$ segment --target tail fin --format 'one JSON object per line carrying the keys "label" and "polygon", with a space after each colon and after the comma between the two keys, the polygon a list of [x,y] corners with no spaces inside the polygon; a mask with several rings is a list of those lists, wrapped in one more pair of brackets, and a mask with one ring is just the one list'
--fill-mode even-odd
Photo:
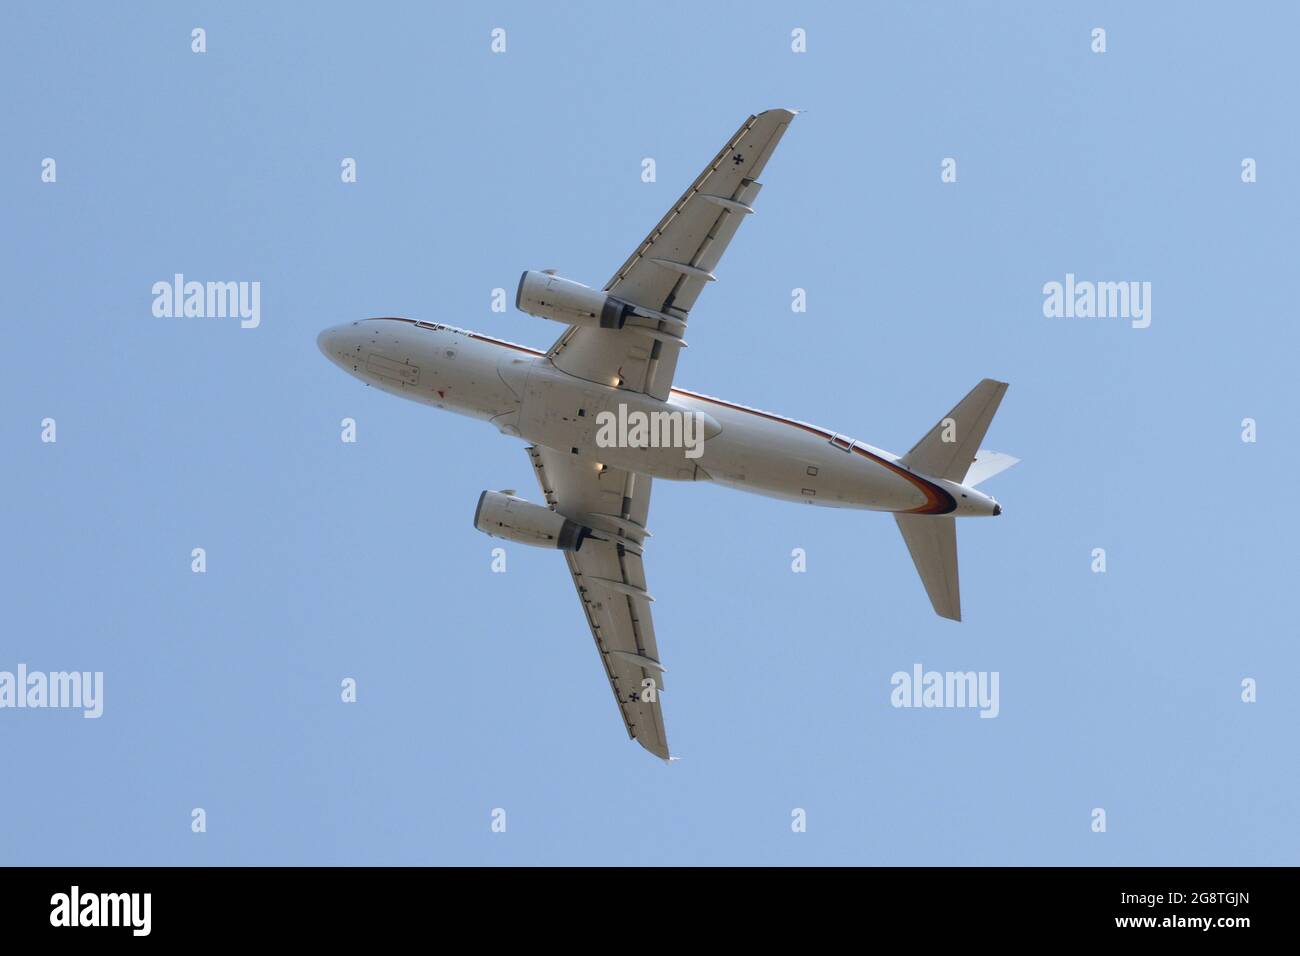
{"label": "tail fin", "polygon": [[896,513],[894,517],[935,611],[939,616],[956,621],[961,621],[959,584],[955,524],[955,518],[914,515]]}
{"label": "tail fin", "polygon": [[910,469],[935,478],[963,482],[1008,385],[991,379],[984,379],[944,418],[929,431],[900,461]]}
{"label": "tail fin", "polygon": [[961,483],[972,488],[1018,463],[1020,460],[1004,453],[985,450],[981,450],[976,453],[974,462],[970,467]]}

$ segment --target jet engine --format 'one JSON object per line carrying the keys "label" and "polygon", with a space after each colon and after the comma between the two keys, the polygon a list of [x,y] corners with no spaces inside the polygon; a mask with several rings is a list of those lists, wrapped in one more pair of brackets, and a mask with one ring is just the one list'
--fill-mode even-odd
{"label": "jet engine", "polygon": [[517,292],[516,307],[526,313],[568,325],[575,325],[617,330],[623,328],[634,307],[603,292],[547,272],[527,271],[522,274]]}
{"label": "jet engine", "polygon": [[547,508],[517,497],[507,492],[484,491],[480,497],[474,518],[474,527],[487,535],[533,546],[568,551],[578,551],[582,543],[591,533],[591,529]]}

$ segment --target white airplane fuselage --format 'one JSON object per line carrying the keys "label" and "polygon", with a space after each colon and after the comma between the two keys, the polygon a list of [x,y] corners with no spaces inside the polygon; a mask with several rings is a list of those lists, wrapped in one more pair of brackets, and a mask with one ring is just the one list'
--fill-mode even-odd
{"label": "white airplane fuselage", "polygon": [[[591,382],[557,370],[542,352],[473,332],[434,323],[398,318],[365,319],[328,329],[318,337],[318,346],[331,361],[367,384],[408,399],[492,423],[502,433],[592,461],[665,480],[708,481],[760,495],[824,506],[929,515],[975,516],[1001,513],[996,500],[970,487],[914,473],[893,454],[822,428],[675,387],[665,401],[605,383]],[[695,447],[637,447],[600,440],[601,412],[691,415],[704,434]]]}

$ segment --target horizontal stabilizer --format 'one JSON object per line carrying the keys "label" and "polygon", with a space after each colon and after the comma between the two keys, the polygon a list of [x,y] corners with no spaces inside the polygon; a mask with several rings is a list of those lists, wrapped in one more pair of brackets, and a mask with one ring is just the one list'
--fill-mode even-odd
{"label": "horizontal stabilizer", "polygon": [[900,461],[911,470],[936,478],[962,483],[1008,386],[1008,384],[985,378],[946,416],[937,423]]}
{"label": "horizontal stabilizer", "polygon": [[935,611],[939,616],[956,621],[961,621],[959,582],[954,518],[902,514],[897,512],[894,516]]}

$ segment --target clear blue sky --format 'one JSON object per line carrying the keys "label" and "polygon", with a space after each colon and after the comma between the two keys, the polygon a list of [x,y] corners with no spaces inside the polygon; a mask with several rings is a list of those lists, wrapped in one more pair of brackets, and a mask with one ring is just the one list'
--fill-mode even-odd
{"label": "clear blue sky", "polygon": [[[0,23],[4,316],[4,607],[0,668],[104,671],[104,715],[0,710],[0,863],[862,863],[1297,864],[1296,545],[1295,257],[1297,249],[1296,12],[1293,5],[971,4],[417,4],[392,6],[6,4]],[[748,113],[775,106],[804,108],[764,173],[765,192],[696,308],[678,384],[824,425],[901,453],[983,376],[1012,383],[985,444],[1025,460],[987,485],[1007,513],[959,526],[964,624],[934,617],[889,516],[813,509],[702,486],[656,485],[649,569],[661,650],[670,675],[664,711],[677,763],[667,767],[627,741],[561,558],[515,546],[502,576],[470,519],[482,488],[536,489],[522,445],[487,427],[363,388],[316,351],[318,330],[359,316],[398,315],[443,321],[544,348],[560,327],[490,306],[490,291],[537,267],[600,286]],[[1002,714],[892,709],[889,676],[919,661],[928,669],[999,671]],[[193,279],[262,282],[262,326],[152,316],[150,286],[179,272]],[[1152,325],[1143,331],[1119,321],[1044,318],[1042,284],[1077,277],[1152,282]],[[340,183],[341,158],[357,158],[359,182]],[[507,54],[490,54],[489,31],[507,29]],[[358,420],[357,444],[339,441],[342,417]],[[958,183],[940,183],[942,158],[958,160]],[[338,700],[346,676],[359,681],[358,704]],[[190,833],[191,808],[207,810],[208,833]],[[808,313],[790,312],[792,288],[807,288]],[[194,26],[207,29],[207,54],[189,52]],[[208,573],[190,573],[193,547],[207,549]],[[1258,703],[1240,702],[1242,678],[1258,680]],[[808,53],[790,52],[792,28],[807,29]],[[1257,159],[1259,182],[1241,183],[1242,158]],[[507,833],[489,832],[492,808],[507,810]],[[642,158],[657,159],[658,182],[640,182]],[[1242,418],[1257,419],[1259,442],[1241,442]],[[57,419],[57,444],[40,443],[44,417]],[[808,573],[790,572],[794,547],[807,549]],[[808,833],[790,832],[794,807],[808,811]],[[1092,808],[1107,810],[1108,832],[1090,832]],[[57,183],[40,182],[42,158],[57,160]],[[1089,571],[1095,547],[1107,549],[1107,574]],[[1107,53],[1088,48],[1095,26],[1107,29]]]}

